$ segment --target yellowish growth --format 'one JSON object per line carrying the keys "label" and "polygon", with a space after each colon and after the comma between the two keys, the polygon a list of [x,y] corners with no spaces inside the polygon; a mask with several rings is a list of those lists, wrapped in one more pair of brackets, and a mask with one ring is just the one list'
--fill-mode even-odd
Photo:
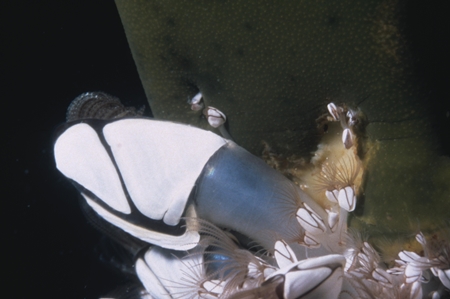
{"label": "yellowish growth", "polygon": [[357,154],[356,141],[351,149],[345,149],[342,140],[342,128],[338,122],[333,122],[329,124],[329,129],[328,133],[324,135],[311,161],[311,166],[307,170],[303,169],[299,172],[292,171],[302,189],[306,192],[324,208],[330,208],[330,203],[325,196],[325,190],[331,191],[335,189],[339,190],[347,186],[353,187],[357,196],[361,191],[361,187],[363,175],[363,169],[362,164]]}
{"label": "yellowish growth", "polygon": [[361,188],[363,177],[363,165],[357,154],[358,136],[354,135],[354,146],[349,149],[345,148],[342,141],[342,134],[343,130],[340,122],[328,122],[328,132],[324,134],[313,157],[309,163],[302,158],[294,157],[283,157],[274,153],[268,144],[264,142],[264,149],[262,157],[269,165],[276,169],[295,182],[304,191],[324,208],[330,208],[331,204],[325,195],[325,191],[339,190],[348,186],[353,187],[357,196],[362,192]]}

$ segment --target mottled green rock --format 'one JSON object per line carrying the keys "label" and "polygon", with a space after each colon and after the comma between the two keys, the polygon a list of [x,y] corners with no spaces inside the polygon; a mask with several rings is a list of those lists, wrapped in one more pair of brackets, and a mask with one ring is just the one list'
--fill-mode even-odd
{"label": "mottled green rock", "polygon": [[326,112],[326,104],[331,101],[361,109],[367,117],[367,142],[364,157],[367,173],[364,193],[351,224],[359,227],[362,222],[371,236],[407,235],[419,229],[426,229],[450,217],[450,159],[438,155],[439,146],[431,125],[427,98],[416,84],[401,24],[403,8],[396,0],[292,1],[245,0],[226,1],[174,0],[116,0],[133,55],[155,118],[173,120],[207,128],[206,121],[199,112],[190,111],[187,101],[200,90],[204,95],[206,103],[223,111],[228,117],[228,129],[236,142],[256,154],[260,154],[262,140],[266,140],[278,153],[307,155],[316,148],[318,137],[315,119]]}

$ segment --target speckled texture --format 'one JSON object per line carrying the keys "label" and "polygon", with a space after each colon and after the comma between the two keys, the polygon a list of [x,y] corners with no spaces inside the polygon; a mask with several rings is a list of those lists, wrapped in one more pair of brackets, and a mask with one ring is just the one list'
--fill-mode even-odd
{"label": "speckled texture", "polygon": [[246,0],[226,1],[116,0],[139,72],[155,117],[188,123],[207,129],[207,121],[197,112],[190,111],[187,100],[201,90],[207,104],[218,108],[227,115],[229,131],[237,143],[259,156],[262,148],[261,141],[266,140],[278,153],[306,155],[315,149],[318,140],[315,119],[326,111],[326,104],[331,101],[359,108],[366,114],[368,121],[364,161],[366,169],[365,193],[352,220],[352,225],[363,226],[371,236],[405,235],[429,228],[436,223],[450,217],[449,159],[437,155],[438,146],[429,119],[427,100],[415,83],[408,52],[408,45],[401,34],[402,7],[397,0],[290,1]]}

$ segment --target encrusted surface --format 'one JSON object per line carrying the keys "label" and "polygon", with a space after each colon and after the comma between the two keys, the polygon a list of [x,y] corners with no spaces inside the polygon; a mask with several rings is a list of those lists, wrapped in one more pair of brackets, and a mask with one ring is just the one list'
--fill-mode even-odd
{"label": "encrusted surface", "polygon": [[170,1],[116,0],[139,72],[155,117],[188,123],[205,128],[208,124],[199,111],[191,111],[188,101],[199,91],[203,93],[205,104],[219,108],[227,117],[226,126],[235,141],[258,156],[262,148],[261,141],[265,140],[276,152],[286,156],[293,154],[306,157],[315,149],[319,138],[315,126],[315,119],[325,112],[326,104],[331,101],[360,109],[368,116],[361,156],[365,171],[366,179],[351,225],[364,228],[373,238],[397,240],[402,236],[430,229],[449,217],[450,203],[450,163],[448,157],[439,156],[439,147],[434,134],[426,96],[416,84],[402,24],[404,8],[399,0],[343,1],[265,1],[247,0],[239,1]]}

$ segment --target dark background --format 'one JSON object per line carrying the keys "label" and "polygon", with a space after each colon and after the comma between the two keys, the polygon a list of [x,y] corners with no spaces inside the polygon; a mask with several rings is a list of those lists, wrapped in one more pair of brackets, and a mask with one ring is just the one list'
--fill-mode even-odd
{"label": "dark background", "polygon": [[7,191],[1,196],[2,243],[3,273],[1,298],[97,298],[125,280],[99,261],[98,254],[94,251],[100,236],[82,214],[75,189],[55,169],[52,153],[52,135],[58,125],[64,122],[66,109],[73,98],[86,91],[105,91],[120,98],[124,104],[139,107],[147,102],[131,55],[114,1],[9,1],[0,3],[1,25],[1,79],[3,111],[2,126],[2,189]]}
{"label": "dark background", "polygon": [[[2,120],[2,190],[1,207],[3,294],[4,298],[91,298],[96,298],[127,280],[101,263],[94,249],[100,236],[82,215],[75,189],[56,171],[52,156],[52,135],[58,125],[64,122],[66,108],[72,99],[83,92],[101,90],[117,96],[127,105],[140,106],[147,102],[128,46],[117,10],[113,0],[79,1],[2,1],[0,5],[1,39],[0,53]],[[447,1],[409,1],[405,20],[419,76],[430,93],[436,109],[436,127],[440,134],[445,151],[449,154],[449,103],[450,99],[448,9]]]}

